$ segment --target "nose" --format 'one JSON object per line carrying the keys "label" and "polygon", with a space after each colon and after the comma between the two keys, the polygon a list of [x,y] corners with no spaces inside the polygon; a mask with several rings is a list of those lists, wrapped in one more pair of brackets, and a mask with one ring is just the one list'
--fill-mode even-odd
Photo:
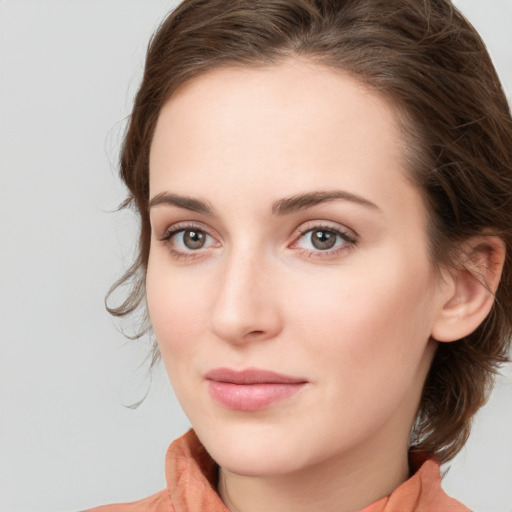
{"label": "nose", "polygon": [[277,289],[273,285],[269,267],[263,262],[262,258],[251,257],[246,254],[232,254],[224,267],[219,284],[219,292],[215,300],[211,317],[211,331],[218,337],[232,344],[243,344],[253,341],[262,341],[276,337],[282,329],[282,322]]}

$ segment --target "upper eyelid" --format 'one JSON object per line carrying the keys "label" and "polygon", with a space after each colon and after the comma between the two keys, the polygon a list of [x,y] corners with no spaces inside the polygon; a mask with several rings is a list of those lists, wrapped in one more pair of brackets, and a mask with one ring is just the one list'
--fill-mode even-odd
{"label": "upper eyelid", "polygon": [[[291,248],[299,248],[298,245],[303,237],[309,233],[316,231],[332,231],[336,236],[341,238],[344,242],[343,245],[355,245],[359,242],[357,238],[347,233],[337,229],[318,228],[314,228],[305,231],[298,236],[293,241],[290,245]],[[325,253],[336,250],[336,248],[332,248],[324,250],[316,249],[320,252]],[[313,248],[309,250],[314,251]]]}
{"label": "upper eyelid", "polygon": [[345,225],[332,221],[313,220],[315,221],[308,221],[300,225],[295,231],[302,235],[306,233],[311,231],[324,229],[334,231],[346,236],[357,240],[359,238],[359,234],[353,229]]}
{"label": "upper eyelid", "polygon": [[169,225],[164,229],[158,237],[160,240],[164,237],[171,233],[175,233],[189,229],[196,229],[200,231],[204,232],[210,236],[216,238],[216,236],[212,234],[212,231],[217,232],[211,228],[206,227],[202,222],[194,221],[180,221]]}

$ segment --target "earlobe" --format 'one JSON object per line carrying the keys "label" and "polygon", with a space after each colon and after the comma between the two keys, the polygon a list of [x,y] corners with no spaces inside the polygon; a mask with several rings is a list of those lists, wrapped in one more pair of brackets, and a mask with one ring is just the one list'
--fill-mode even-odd
{"label": "earlobe", "polygon": [[444,301],[432,328],[432,338],[440,342],[449,342],[458,340],[472,333],[484,320],[490,312],[495,299],[494,295],[498,287],[505,259],[505,243],[497,236],[477,236],[465,242],[455,267],[450,270]]}

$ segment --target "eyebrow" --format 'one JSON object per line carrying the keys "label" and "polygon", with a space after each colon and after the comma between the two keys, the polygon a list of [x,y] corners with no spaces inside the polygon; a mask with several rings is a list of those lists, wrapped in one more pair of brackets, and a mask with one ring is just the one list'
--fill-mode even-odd
{"label": "eyebrow", "polygon": [[[275,215],[281,216],[305,210],[314,206],[324,203],[336,200],[342,200],[347,201],[361,205],[377,211],[382,211],[376,204],[358,195],[346,191],[338,190],[331,191],[315,191],[296,195],[286,198],[280,199],[273,203],[271,211]],[[214,210],[207,202],[193,198],[165,192],[163,192],[153,197],[149,202],[149,208],[164,204],[173,206],[199,213],[209,215],[214,215]]]}
{"label": "eyebrow", "polygon": [[376,204],[358,195],[345,191],[337,190],[331,191],[316,191],[302,194],[298,194],[290,197],[281,199],[275,202],[272,207],[272,213],[276,215],[284,215],[304,210],[319,204],[336,200],[343,200],[358,204],[380,212],[381,210]]}
{"label": "eyebrow", "polygon": [[149,208],[164,204],[171,205],[198,213],[209,215],[213,215],[214,209],[205,202],[200,200],[185,196],[184,196],[163,192],[158,194],[151,199],[149,203]]}

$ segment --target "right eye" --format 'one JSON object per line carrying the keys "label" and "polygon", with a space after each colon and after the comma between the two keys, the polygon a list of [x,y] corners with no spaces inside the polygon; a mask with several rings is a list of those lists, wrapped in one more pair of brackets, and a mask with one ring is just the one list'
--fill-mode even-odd
{"label": "right eye", "polygon": [[182,250],[196,250],[206,247],[211,240],[211,237],[203,231],[196,229],[188,229],[179,231],[173,235],[174,243]]}
{"label": "right eye", "polygon": [[196,228],[186,228],[188,229],[179,228],[168,232],[167,232],[161,240],[172,244],[173,249],[184,252],[193,251],[209,247],[214,241],[212,237],[203,230]]}
{"label": "right eye", "polygon": [[204,230],[195,226],[175,226],[168,229],[159,240],[167,247],[173,256],[179,259],[199,255],[202,249],[208,249],[217,245],[216,240]]}

